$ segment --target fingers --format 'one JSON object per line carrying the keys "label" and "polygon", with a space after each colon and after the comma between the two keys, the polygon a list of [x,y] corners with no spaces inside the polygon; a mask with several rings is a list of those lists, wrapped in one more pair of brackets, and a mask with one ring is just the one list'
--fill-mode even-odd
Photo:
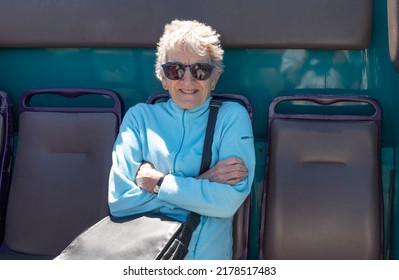
{"label": "fingers", "polygon": [[217,163],[215,167],[216,167],[216,171],[221,174],[228,174],[230,178],[231,177],[236,178],[243,177],[247,177],[248,174],[247,169],[242,160],[237,158],[228,158],[230,159],[223,160]]}
{"label": "fingers", "polygon": [[217,182],[231,185],[235,185],[242,180],[248,176],[248,172],[242,160],[238,158],[228,158],[220,161],[214,166],[206,172],[197,178],[207,179],[213,182]]}
{"label": "fingers", "polygon": [[244,164],[242,160],[237,158],[231,158],[224,160],[220,161],[215,165],[215,169],[216,173],[221,174],[219,175],[226,174],[230,177],[236,178],[241,177],[246,177],[248,174],[247,169]]}

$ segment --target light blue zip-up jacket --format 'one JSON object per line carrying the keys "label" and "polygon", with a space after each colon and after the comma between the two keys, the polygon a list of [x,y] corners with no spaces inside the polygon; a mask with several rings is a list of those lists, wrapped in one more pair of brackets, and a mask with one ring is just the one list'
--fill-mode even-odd
{"label": "light blue zip-up jacket", "polygon": [[[186,259],[232,259],[232,225],[233,215],[249,194],[254,177],[255,163],[255,153],[252,127],[247,111],[237,102],[223,102],[218,114],[212,149],[212,167],[220,160],[235,157],[241,158],[248,170],[248,177],[234,186],[213,182],[206,179],[195,179],[199,172],[209,109],[210,98],[194,109],[182,110],[171,98],[166,102],[154,104],[138,104],[129,109],[122,122],[112,155],[113,162],[109,180],[109,203],[110,211],[113,216],[123,216],[146,212],[157,212],[184,221],[190,210],[201,214],[201,222],[193,234]],[[137,186],[134,181],[137,172],[143,161],[151,162],[156,169],[166,175],[158,194],[149,193]]]}

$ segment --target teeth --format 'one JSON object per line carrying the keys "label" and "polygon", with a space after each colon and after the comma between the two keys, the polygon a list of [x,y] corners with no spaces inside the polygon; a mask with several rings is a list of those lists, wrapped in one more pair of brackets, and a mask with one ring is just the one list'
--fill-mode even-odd
{"label": "teeth", "polygon": [[181,91],[188,94],[191,94],[195,92],[195,90],[191,90],[183,89]]}

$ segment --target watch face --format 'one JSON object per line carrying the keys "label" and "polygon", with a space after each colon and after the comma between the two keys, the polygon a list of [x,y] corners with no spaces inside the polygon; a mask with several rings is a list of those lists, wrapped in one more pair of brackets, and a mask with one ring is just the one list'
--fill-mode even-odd
{"label": "watch face", "polygon": [[154,193],[158,193],[160,188],[158,185],[156,185],[153,190]]}

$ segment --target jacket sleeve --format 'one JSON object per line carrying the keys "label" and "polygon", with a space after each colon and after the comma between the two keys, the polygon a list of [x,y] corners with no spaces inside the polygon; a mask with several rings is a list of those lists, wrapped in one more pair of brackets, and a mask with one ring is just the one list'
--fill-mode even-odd
{"label": "jacket sleeve", "polygon": [[132,107],[126,114],[121,125],[119,134],[115,142],[112,154],[112,165],[109,178],[109,189],[108,198],[110,213],[114,216],[123,216],[150,211],[160,207],[160,202],[155,195],[149,193],[143,190],[135,184],[135,178],[137,171],[141,164],[143,158],[139,130],[139,126],[135,118],[136,107]]}
{"label": "jacket sleeve", "polygon": [[190,177],[185,177],[179,174],[170,174],[165,177],[158,195],[160,199],[173,204],[190,211],[196,212],[202,215],[225,218],[232,217],[248,195],[249,195],[254,177],[255,165],[255,153],[252,126],[250,119],[247,112],[241,105],[234,103],[226,103],[221,107],[218,118],[212,150],[213,154],[212,165],[216,164],[218,160],[226,159],[232,157],[237,157],[243,160],[248,170],[248,177],[234,186],[213,182],[206,179],[197,179]]}

